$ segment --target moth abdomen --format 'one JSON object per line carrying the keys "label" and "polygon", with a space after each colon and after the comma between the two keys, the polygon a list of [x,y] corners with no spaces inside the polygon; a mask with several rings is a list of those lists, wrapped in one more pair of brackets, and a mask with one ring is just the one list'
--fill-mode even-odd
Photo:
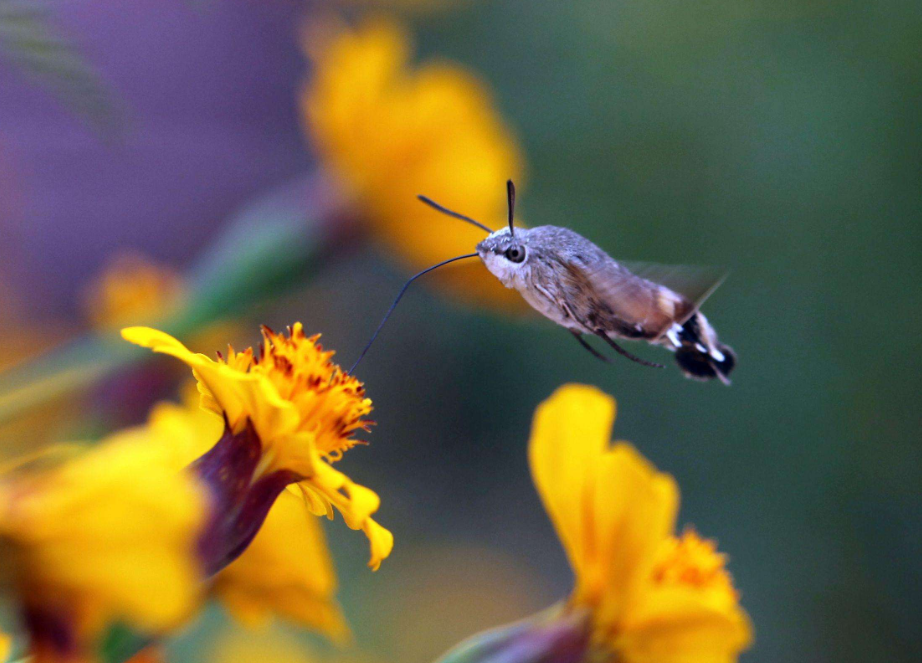
{"label": "moth abdomen", "polygon": [[696,312],[683,324],[674,337],[679,343],[675,350],[675,359],[681,370],[689,377],[700,380],[719,379],[729,385],[729,376],[736,365],[736,355],[730,347],[718,342],[714,331],[702,314]]}
{"label": "moth abdomen", "polygon": [[702,352],[694,346],[684,346],[675,351],[675,359],[681,370],[689,377],[701,380],[707,380],[719,378],[724,382],[729,383],[729,376],[736,364],[736,357],[732,349],[722,344],[718,348],[723,358],[720,362],[706,352]]}

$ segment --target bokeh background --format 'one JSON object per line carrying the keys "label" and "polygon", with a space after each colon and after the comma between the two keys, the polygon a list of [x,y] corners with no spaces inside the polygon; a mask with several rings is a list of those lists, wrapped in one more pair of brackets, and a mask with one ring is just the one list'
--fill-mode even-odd
{"label": "bokeh background", "polygon": [[[380,519],[397,537],[395,553],[375,575],[364,569],[365,548],[343,527],[328,527],[341,579],[341,597],[367,660],[424,663],[476,630],[526,616],[567,594],[571,580],[565,558],[530,482],[524,451],[533,408],[563,382],[593,383],[618,398],[617,433],[679,480],[684,498],[680,520],[719,540],[756,628],[756,644],[743,661],[919,661],[921,656],[922,448],[918,377],[922,368],[922,122],[922,9],[910,0],[870,3],[847,0],[748,1],[471,0],[428,7],[377,2],[378,9],[398,10],[415,34],[420,59],[445,58],[467,65],[488,83],[527,160],[518,207],[529,225],[567,225],[624,259],[726,265],[733,274],[707,304],[705,313],[741,359],[732,388],[683,380],[677,370],[653,371],[625,361],[598,363],[550,322],[480,310],[436,288],[412,290],[359,371],[377,408],[372,444],[349,454],[350,476],[382,495]],[[234,0],[168,3],[140,0],[126,5],[80,0],[51,7],[50,22],[92,68],[118,119],[103,127],[43,80],[0,58],[0,263],[5,363],[85,329],[85,288],[115,254],[130,249],[182,271],[213,244],[234,214],[260,195],[309,171],[315,162],[296,99],[310,68],[299,47],[300,20],[323,3]],[[279,328],[299,318],[350,364],[407,275],[386,251],[362,248],[321,264],[307,283],[243,311],[244,341],[255,342],[257,322]],[[226,626],[215,609],[170,650],[175,661],[198,660],[197,647]],[[650,360],[664,354],[631,347]]]}

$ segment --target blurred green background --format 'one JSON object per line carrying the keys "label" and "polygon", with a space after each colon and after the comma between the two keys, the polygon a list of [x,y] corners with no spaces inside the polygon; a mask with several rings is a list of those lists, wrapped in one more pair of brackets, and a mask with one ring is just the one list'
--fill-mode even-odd
{"label": "blurred green background", "polygon": [[[684,495],[680,521],[719,541],[756,628],[756,644],[743,661],[918,661],[922,655],[922,498],[922,410],[918,397],[922,312],[922,4],[905,0],[877,3],[830,0],[734,1],[486,0],[410,17],[422,57],[452,58],[489,81],[503,115],[517,132],[529,164],[518,201],[528,225],[565,224],[620,259],[724,265],[733,273],[703,310],[740,359],[732,388],[684,380],[674,367],[658,372],[622,360],[605,366],[580,349],[567,333],[542,319],[506,319],[460,306],[430,289],[411,291],[361,368],[378,420],[370,445],[348,455],[349,475],[382,495],[380,521],[396,534],[396,552],[374,576],[364,568],[366,550],[344,526],[328,527],[342,580],[342,597],[360,644],[382,660],[424,663],[473,631],[530,614],[568,593],[571,583],[567,562],[530,482],[524,451],[534,407],[564,381],[595,384],[618,398],[616,433],[677,478]],[[0,206],[8,281],[42,318],[73,316],[75,284],[97,272],[102,254],[130,245],[181,266],[207,244],[225,217],[257,192],[312,163],[299,131],[293,95],[306,71],[294,36],[301,3],[228,1],[159,11],[146,2],[129,21],[87,1],[58,19],[114,86],[167,94],[171,111],[125,93],[136,131],[183,125],[170,137],[196,136],[195,125],[169,113],[178,108],[203,126],[224,128],[210,138],[224,148],[200,154],[196,194],[164,186],[149,195],[142,179],[123,195],[147,220],[133,221],[98,179],[77,216],[52,194],[41,199],[46,221],[31,225],[28,204]],[[299,318],[350,364],[407,275],[368,249],[327,265],[307,288],[261,309],[258,319],[278,329]],[[46,122],[58,124],[67,150],[55,148],[56,135],[29,123],[20,97],[0,104],[0,171],[16,200],[57,190],[54,168],[18,168],[44,150],[76,160],[108,160],[98,137],[54,106]],[[154,58],[166,42],[178,47],[171,66],[128,74],[107,58]],[[218,62],[246,63],[243,72],[208,68],[208,57],[181,74],[175,61],[193,39]],[[267,115],[253,107],[235,108],[239,96],[278,108]],[[664,360],[664,353],[630,346],[647,359]],[[46,98],[18,81],[37,104]],[[233,101],[211,105],[225,92]]]}

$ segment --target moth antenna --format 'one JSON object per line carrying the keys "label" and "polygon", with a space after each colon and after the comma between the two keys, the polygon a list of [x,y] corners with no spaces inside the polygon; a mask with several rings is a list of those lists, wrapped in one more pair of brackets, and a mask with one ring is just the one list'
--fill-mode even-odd
{"label": "moth antenna", "polygon": [[459,260],[475,257],[479,257],[477,253],[471,253],[445,260],[425,269],[411,277],[404,285],[388,310],[372,336],[362,351],[358,358],[346,374],[351,375],[362,360],[376,339],[385,324],[393,312],[410,285],[418,278],[438,268]]}
{"label": "moth antenna", "polygon": [[417,198],[422,202],[442,213],[452,217],[469,223],[483,230],[488,233],[492,234],[494,231],[485,225],[469,217],[453,211],[437,203],[431,199],[423,195],[418,195]]}
{"label": "moth antenna", "polygon": [[515,187],[513,182],[510,178],[507,182],[508,221],[510,231],[510,235],[514,238],[514,226],[513,226],[515,202]]}

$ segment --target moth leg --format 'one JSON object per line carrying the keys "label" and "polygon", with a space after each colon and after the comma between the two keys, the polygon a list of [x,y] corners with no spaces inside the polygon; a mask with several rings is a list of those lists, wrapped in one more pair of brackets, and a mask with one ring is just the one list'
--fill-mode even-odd
{"label": "moth leg", "polygon": [[596,350],[585,340],[580,332],[571,330],[571,332],[578,342],[591,354],[595,357],[607,363],[611,363],[611,360],[600,353]]}
{"label": "moth leg", "polygon": [[615,342],[602,330],[598,330],[594,333],[601,338],[620,354],[625,357],[635,362],[645,366],[657,368],[665,368],[664,365],[644,360],[629,352]]}

